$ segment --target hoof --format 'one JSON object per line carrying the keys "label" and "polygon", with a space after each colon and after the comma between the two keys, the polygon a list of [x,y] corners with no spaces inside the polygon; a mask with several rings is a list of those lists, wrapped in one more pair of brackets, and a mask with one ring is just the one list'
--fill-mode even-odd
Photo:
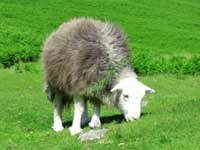
{"label": "hoof", "polygon": [[52,127],[55,132],[60,132],[65,129],[64,128],[62,125],[61,125],[53,125],[53,127]]}
{"label": "hoof", "polygon": [[82,132],[82,129],[80,128],[76,128],[72,126],[69,128],[70,133],[72,136]]}
{"label": "hoof", "polygon": [[90,123],[89,124],[90,127],[93,128],[99,128],[101,125],[100,119],[99,119],[95,118],[97,119],[92,119]]}

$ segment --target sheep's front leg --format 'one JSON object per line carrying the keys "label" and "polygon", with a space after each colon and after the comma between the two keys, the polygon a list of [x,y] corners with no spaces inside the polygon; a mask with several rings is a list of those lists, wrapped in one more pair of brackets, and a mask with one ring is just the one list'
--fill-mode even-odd
{"label": "sheep's front leg", "polygon": [[98,103],[95,103],[94,106],[94,112],[91,120],[89,124],[90,127],[93,128],[97,128],[101,126],[100,117],[100,105],[102,104]]}
{"label": "sheep's front leg", "polygon": [[53,100],[54,110],[54,122],[52,127],[54,131],[58,132],[63,130],[64,128],[62,124],[62,110],[63,106],[62,101],[62,97],[58,95],[56,95],[54,101]]}
{"label": "sheep's front leg", "polygon": [[74,116],[72,125],[69,129],[72,136],[73,135],[80,133],[82,131],[81,126],[81,120],[84,110],[84,102],[81,98],[77,98],[77,96],[74,100]]}

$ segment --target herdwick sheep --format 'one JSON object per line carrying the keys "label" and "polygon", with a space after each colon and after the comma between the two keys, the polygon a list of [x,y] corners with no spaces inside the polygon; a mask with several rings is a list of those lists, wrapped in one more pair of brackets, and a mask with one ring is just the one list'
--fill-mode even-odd
{"label": "herdwick sheep", "polygon": [[[52,101],[54,105],[54,123],[52,128],[56,131],[61,131],[63,128],[61,117],[62,109],[64,105],[74,102],[74,116],[72,125],[69,129],[72,136],[73,135],[81,132],[81,125],[89,122],[89,126],[93,128],[100,127],[101,124],[100,119],[100,105],[103,104],[119,108],[124,115],[126,121],[130,121],[138,119],[141,113],[141,106],[142,100],[146,93],[152,93],[155,91],[137,80],[137,77],[130,65],[130,55],[125,36],[119,28],[107,22],[86,18],[80,18],[78,19],[74,19],[61,25],[58,29],[49,36],[44,44],[42,59],[46,83],[46,92],[50,101]],[[90,122],[87,113],[87,99],[94,105],[94,112]]]}

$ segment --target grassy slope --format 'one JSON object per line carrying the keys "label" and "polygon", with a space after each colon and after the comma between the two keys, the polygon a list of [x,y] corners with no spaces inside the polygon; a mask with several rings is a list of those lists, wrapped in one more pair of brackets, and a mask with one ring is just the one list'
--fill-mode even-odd
{"label": "grassy slope", "polygon": [[[77,141],[77,137],[71,137],[67,128],[62,133],[55,133],[51,130],[52,118],[52,106],[46,99],[46,97],[42,91],[42,83],[43,81],[41,73],[16,73],[13,69],[7,70],[0,70],[0,137],[0,150],[8,149],[12,150],[13,149],[52,149],[101,149],[105,148],[114,149],[168,149],[179,149],[184,150],[193,149],[195,150],[200,149],[200,142],[199,144],[200,134],[199,128],[200,122],[200,95],[199,91],[200,87],[200,76],[185,76],[181,79],[177,79],[176,77],[167,75],[147,76],[141,77],[141,80],[148,85],[156,89],[156,93],[145,98],[149,100],[149,104],[143,109],[143,115],[140,120],[130,123],[119,123],[111,119],[102,126],[110,129],[109,134],[103,139],[97,141],[81,143]],[[120,113],[116,110],[112,111],[104,107],[102,116],[110,116],[118,114]],[[72,108],[68,114],[63,116],[65,121],[72,121]],[[120,147],[118,143],[124,143]],[[84,131],[89,130],[88,126]]]}
{"label": "grassy slope", "polygon": [[200,1],[196,0],[171,0],[167,1],[163,0],[156,1],[134,0],[103,0],[99,1],[95,0],[83,0],[85,1],[77,0],[36,0],[32,1],[22,0],[14,1],[16,0],[1,0],[0,5],[0,53],[11,53],[9,57],[13,57],[11,54],[15,55],[15,59],[19,59],[16,57],[24,57],[30,53],[33,57],[38,56],[38,52],[40,51],[42,43],[50,32],[63,22],[69,20],[70,18],[82,16],[88,16],[105,20],[109,20],[121,26],[128,36],[130,48],[135,49],[135,52],[144,52],[159,55],[171,56],[174,55],[183,55],[189,57],[195,54],[199,54],[200,41],[200,20],[199,16],[200,12]]}
{"label": "grassy slope", "polygon": [[[199,115],[200,111],[200,95],[199,90],[200,76],[195,77],[189,76],[178,80],[173,76],[159,75],[154,77],[150,76],[142,77],[141,79],[156,89],[157,93],[148,97],[150,103],[144,110],[144,115],[139,121],[132,123],[124,123],[119,124],[115,121],[102,125],[110,129],[109,135],[104,139],[95,142],[81,143],[77,142],[76,137],[71,137],[67,129],[61,133],[54,133],[50,128],[52,121],[52,110],[51,106],[42,92],[42,81],[41,74],[28,73],[24,74],[16,74],[11,70],[0,70],[0,149],[76,149],[80,148],[87,149],[100,149],[104,148],[117,149],[190,149],[200,149],[199,141],[200,137],[199,127],[200,121]],[[22,0],[0,0],[0,56],[4,53],[10,53],[9,56],[15,55],[12,58],[22,57],[30,54],[37,57],[43,41],[53,29],[63,22],[73,17],[84,16],[90,16],[105,20],[109,20],[121,26],[128,35],[129,45],[136,52],[143,52],[154,55],[163,56],[183,55],[189,57],[200,53],[199,47],[200,27],[200,4],[199,0],[171,0],[167,1],[161,0],[157,1],[133,0],[103,0],[99,1],[95,0],[36,0],[32,1]],[[110,111],[104,107],[103,116],[109,116],[119,114],[118,110]],[[69,122],[72,118],[72,110],[69,115],[64,117]],[[119,143],[126,143],[122,147],[118,146]],[[88,128],[83,129],[88,131]]]}

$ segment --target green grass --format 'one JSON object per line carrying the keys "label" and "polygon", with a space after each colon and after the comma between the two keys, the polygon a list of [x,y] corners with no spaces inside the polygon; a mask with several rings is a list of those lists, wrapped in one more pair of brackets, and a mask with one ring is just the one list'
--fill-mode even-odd
{"label": "green grass", "polygon": [[[87,149],[150,149],[154,150],[161,149],[200,150],[200,132],[199,128],[200,122],[200,76],[186,76],[182,74],[200,74],[200,0],[161,0],[157,1],[133,0],[38,0],[0,0],[0,119],[0,149],[16,150],[54,149]],[[139,77],[143,82],[156,89],[156,93],[152,95],[147,96],[149,103],[143,110],[143,114],[140,120],[130,123],[120,122],[110,119],[110,122],[104,123],[102,127],[109,128],[109,133],[105,138],[95,141],[82,143],[77,140],[77,136],[71,137],[67,128],[62,133],[54,133],[51,128],[52,122],[52,106],[43,92],[43,76],[38,66],[38,63],[31,64],[22,62],[36,61],[39,57],[42,48],[42,44],[48,35],[62,23],[72,18],[81,16],[87,16],[103,20],[108,20],[121,27],[127,35],[129,47],[131,48],[132,59],[132,63],[137,72],[144,74],[173,73],[177,75],[164,75],[145,76]],[[102,116],[107,117],[117,115],[121,113],[116,109],[110,110],[104,106],[102,112]],[[64,122],[72,121],[73,111],[72,107],[64,116]],[[10,69],[1,69],[1,68],[13,65]],[[87,126],[84,131],[90,130]],[[90,116],[92,111],[90,106]]]}
{"label": "green grass", "polygon": [[[167,1],[163,0],[155,1],[151,0],[147,1],[143,0],[88,0],[36,0],[32,1],[22,0],[0,0],[0,63],[4,64],[4,66],[9,66],[19,61],[32,61],[37,59],[41,50],[43,42],[47,36],[63,22],[75,17],[87,16],[103,20],[108,20],[118,25],[124,30],[128,37],[129,48],[131,48],[133,57],[133,64],[138,73],[161,73],[165,72],[175,73],[194,74],[200,72],[199,68],[200,60],[200,29],[199,31],[200,25],[200,0],[169,0]],[[145,57],[145,61],[143,63],[143,56]],[[176,68],[175,71],[171,68]],[[176,61],[171,61],[175,59]]]}
{"label": "green grass", "polygon": [[[77,136],[74,137],[70,136],[67,126],[64,131],[60,133],[56,133],[51,129],[53,112],[52,111],[52,106],[43,92],[43,76],[41,72],[37,70],[32,72],[24,71],[21,73],[16,73],[17,69],[15,67],[12,69],[0,69],[0,149],[3,150],[16,150],[47,149],[52,150],[61,149],[65,150],[78,149],[109,149],[113,150],[120,149],[150,149],[154,150],[161,149],[169,150],[173,149],[188,150],[188,149],[195,150],[200,149],[200,145],[199,141],[200,137],[200,132],[199,128],[200,122],[200,83],[200,76],[185,76],[177,77],[173,75],[167,75],[145,76],[140,77],[141,80],[148,85],[156,89],[156,93],[145,97],[150,103],[144,108],[142,117],[137,121],[128,123],[124,122],[119,123],[119,122],[111,119],[110,122],[104,123],[102,127],[109,128],[109,133],[102,139],[90,142],[84,142],[82,143],[77,140]],[[116,109],[110,110],[104,106],[102,112],[102,117],[117,115],[121,113]],[[72,121],[73,109],[71,108],[68,113],[64,112],[64,121]],[[89,130],[88,126],[84,130],[85,131]],[[90,116],[91,114],[91,106],[90,108]]]}

